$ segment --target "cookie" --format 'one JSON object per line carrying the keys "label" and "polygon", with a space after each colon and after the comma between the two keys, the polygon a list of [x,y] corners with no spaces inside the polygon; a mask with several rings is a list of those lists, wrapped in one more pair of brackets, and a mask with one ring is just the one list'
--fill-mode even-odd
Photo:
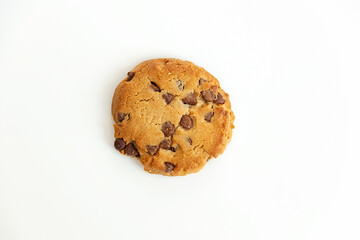
{"label": "cookie", "polygon": [[143,62],[127,73],[127,77],[116,87],[112,103],[112,113],[114,121],[115,138],[114,147],[123,154],[138,158],[144,166],[144,170],[152,173],[170,176],[175,176],[198,172],[212,158],[222,154],[226,146],[231,140],[234,118],[228,94],[220,88],[218,80],[205,70],[188,61],[161,58]]}

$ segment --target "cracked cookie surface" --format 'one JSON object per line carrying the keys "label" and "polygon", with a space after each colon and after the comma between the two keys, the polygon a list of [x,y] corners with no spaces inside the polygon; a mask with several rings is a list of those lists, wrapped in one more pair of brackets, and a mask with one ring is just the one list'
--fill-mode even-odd
{"label": "cracked cookie surface", "polygon": [[228,94],[221,89],[218,80],[205,70],[188,61],[161,58],[143,62],[130,71],[127,76],[117,87],[114,94],[112,104],[112,113],[114,121],[115,137],[114,147],[123,154],[138,158],[144,166],[144,170],[153,173],[171,176],[184,175],[197,172],[212,158],[222,154],[231,139],[234,118]]}

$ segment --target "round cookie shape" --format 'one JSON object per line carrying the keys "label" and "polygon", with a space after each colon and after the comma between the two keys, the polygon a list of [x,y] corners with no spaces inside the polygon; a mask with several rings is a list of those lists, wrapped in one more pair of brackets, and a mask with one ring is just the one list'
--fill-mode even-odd
{"label": "round cookie shape", "polygon": [[114,148],[123,154],[138,158],[144,166],[144,170],[150,173],[160,174],[168,176],[179,176],[197,172],[212,158],[222,154],[226,146],[231,140],[234,118],[228,94],[220,88],[219,81],[204,69],[190,62],[177,59],[160,58],[142,62],[129,72],[126,77],[117,87],[114,94],[112,104],[112,113],[114,121],[115,139]]}

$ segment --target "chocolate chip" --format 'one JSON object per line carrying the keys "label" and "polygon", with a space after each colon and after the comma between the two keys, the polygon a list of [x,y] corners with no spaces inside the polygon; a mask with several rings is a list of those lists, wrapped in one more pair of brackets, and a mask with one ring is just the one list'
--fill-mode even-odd
{"label": "chocolate chip", "polygon": [[147,145],[146,147],[149,154],[151,155],[155,155],[157,153],[158,149],[158,147],[153,145]]}
{"label": "chocolate chip", "polygon": [[169,162],[164,162],[165,166],[165,172],[169,172],[173,171],[173,170],[175,167],[175,165]]}
{"label": "chocolate chip", "polygon": [[187,140],[188,141],[191,146],[192,144],[192,139],[188,137]]}
{"label": "chocolate chip", "polygon": [[204,118],[206,120],[204,121],[210,122],[214,114],[213,112],[210,112],[206,114]]}
{"label": "chocolate chip", "polygon": [[182,90],[184,89],[184,85],[182,81],[178,80],[176,80],[176,83],[179,89]]}
{"label": "chocolate chip", "polygon": [[151,81],[151,88],[155,91],[160,92],[161,91],[159,87],[156,83]]}
{"label": "chocolate chip", "polygon": [[165,137],[168,137],[174,134],[175,130],[175,128],[173,124],[169,121],[166,121],[168,122],[164,122],[162,125],[162,129],[160,130],[164,133]]}
{"label": "chocolate chip", "polygon": [[199,80],[199,84],[200,86],[203,82],[207,82],[207,80],[203,78],[200,78]]}
{"label": "chocolate chip", "polygon": [[119,113],[118,114],[118,121],[121,122],[122,122],[127,114],[122,112],[121,112]]}
{"label": "chocolate chip", "polygon": [[193,126],[193,122],[192,118],[188,115],[183,115],[181,118],[179,125],[180,124],[184,129],[188,129],[187,130],[192,128]]}
{"label": "chocolate chip", "polygon": [[119,152],[120,151],[125,148],[126,144],[126,142],[122,139],[124,138],[117,138],[114,143],[115,150],[116,148]]}
{"label": "chocolate chip", "polygon": [[168,104],[173,100],[174,96],[172,94],[168,93],[164,94],[162,96],[166,103]]}
{"label": "chocolate chip", "polygon": [[212,102],[215,98],[215,96],[213,92],[209,90],[204,90],[206,91],[201,91],[202,98],[203,98],[205,102]]}
{"label": "chocolate chip", "polygon": [[182,99],[183,103],[191,105],[196,105],[197,103],[197,98],[196,93],[190,93],[188,96]]}
{"label": "chocolate chip", "polygon": [[170,149],[173,153],[174,152],[177,150],[173,147],[170,147]]}
{"label": "chocolate chip", "polygon": [[213,101],[214,103],[219,105],[220,104],[224,104],[225,103],[225,99],[223,97],[220,93],[218,93],[216,98],[217,99]]}
{"label": "chocolate chip", "polygon": [[135,76],[135,72],[128,72],[127,74],[128,76],[128,80],[127,81],[133,80],[131,79]]}
{"label": "chocolate chip", "polygon": [[170,139],[164,139],[164,140],[160,142],[159,147],[164,149],[169,150],[171,146],[172,142]]}
{"label": "chocolate chip", "polygon": [[125,154],[131,156],[139,156],[139,152],[138,151],[134,145],[133,143],[129,143],[125,148]]}

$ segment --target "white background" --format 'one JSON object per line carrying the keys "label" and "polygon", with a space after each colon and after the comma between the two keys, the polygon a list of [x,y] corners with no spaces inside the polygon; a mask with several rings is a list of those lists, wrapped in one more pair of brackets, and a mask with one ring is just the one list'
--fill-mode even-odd
{"label": "white background", "polygon": [[[172,1],[168,0],[130,1],[20,1],[0,0],[0,240],[85,239],[255,239],[295,240],[300,239],[360,239],[360,193],[359,142],[360,20],[360,4],[358,0],[260,1]],[[120,155],[113,147],[113,130],[110,108],[113,91],[129,70],[142,61],[159,57],[173,57],[189,60],[206,69],[220,80],[222,87],[229,93],[236,118],[232,141],[223,155],[211,161],[201,172],[183,177],[165,177],[146,173],[138,160]]]}

